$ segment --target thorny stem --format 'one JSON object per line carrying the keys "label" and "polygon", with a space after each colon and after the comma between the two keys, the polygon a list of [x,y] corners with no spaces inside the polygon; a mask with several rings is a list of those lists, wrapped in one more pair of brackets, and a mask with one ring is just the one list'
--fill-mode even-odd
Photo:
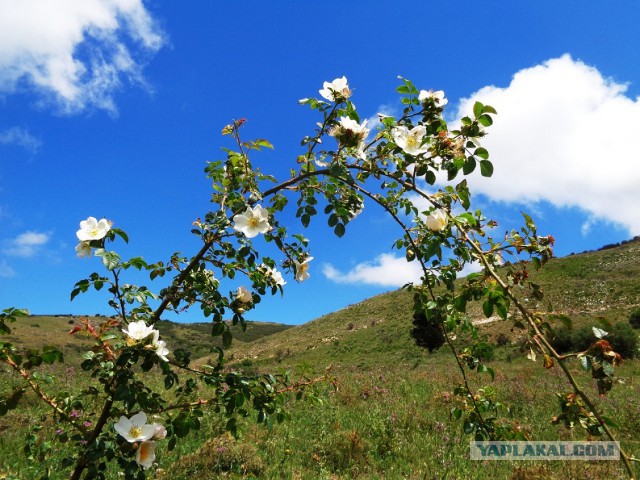
{"label": "thorny stem", "polygon": [[[537,338],[556,361],[573,388],[575,393],[579,395],[589,409],[594,415],[610,440],[615,442],[616,439],[591,400],[581,388],[563,360],[565,357],[557,353],[538,326],[536,320],[526,308],[512,292],[510,288],[498,274],[483,254],[481,249],[468,235],[466,231],[460,229],[465,240],[477,254],[483,266],[491,276],[507,294],[523,317],[534,331]],[[631,480],[635,477],[628,454],[620,447],[620,453],[626,470]]]}
{"label": "thorny stem", "polygon": [[43,391],[36,382],[34,382],[28,372],[24,369],[20,368],[20,366],[12,360],[10,356],[7,355],[2,361],[14,369],[27,383],[37,396],[41,398],[46,403],[59,415],[71,424],[75,428],[83,434],[87,433],[86,428],[81,424],[77,422],[68,414],[58,406],[56,402]]}

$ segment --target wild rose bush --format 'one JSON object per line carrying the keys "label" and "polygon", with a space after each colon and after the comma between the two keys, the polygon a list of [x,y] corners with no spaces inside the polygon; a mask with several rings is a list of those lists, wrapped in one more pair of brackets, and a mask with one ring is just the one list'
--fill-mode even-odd
{"label": "wild rose bush", "polygon": [[[313,262],[307,239],[280,223],[281,213],[293,202],[303,228],[323,212],[329,227],[340,238],[368,203],[387,214],[398,227],[399,236],[394,245],[410,261],[419,263],[423,274],[420,283],[405,286],[413,292],[415,327],[438,333],[439,342],[447,344],[460,371],[460,384],[452,386],[458,402],[452,414],[475,439],[495,440],[525,438],[507,422],[503,422],[493,388],[473,390],[467,381],[468,371],[495,373],[485,364],[482,342],[457,347],[451,340],[457,332],[476,332],[466,312],[470,302],[480,302],[487,318],[495,314],[530,332],[529,357],[547,368],[557,365],[567,375],[569,392],[559,394],[561,410],[554,421],[584,427],[590,435],[605,435],[611,439],[610,420],[600,414],[566,366],[567,356],[559,355],[547,340],[553,329],[546,319],[526,307],[523,297],[541,300],[544,293],[528,279],[528,268],[540,268],[552,255],[553,237],[538,235],[533,219],[524,214],[524,227],[495,240],[491,235],[496,223],[471,208],[471,194],[465,177],[476,173],[490,177],[494,167],[480,141],[493,122],[494,109],[478,101],[456,129],[450,129],[442,116],[447,100],[443,91],[419,90],[405,78],[398,88],[404,112],[398,117],[379,115],[379,127],[367,126],[350,100],[352,91],[345,76],[323,84],[318,97],[299,101],[320,116],[315,131],[301,140],[303,148],[288,179],[281,181],[255,167],[252,156],[272,145],[266,140],[245,141],[240,134],[244,118],[224,127],[222,133],[233,138],[235,148],[225,148],[226,159],[209,163],[204,171],[213,184],[212,209],[194,222],[192,232],[203,242],[199,251],[189,258],[176,253],[166,262],[148,263],[138,256],[124,261],[110,246],[115,240],[128,241],[127,233],[91,216],[79,224],[77,255],[100,257],[106,274],[93,273],[73,286],[71,298],[92,289],[107,291],[115,316],[97,324],[82,318],[71,332],[92,335],[96,345],[84,355],[82,366],[96,382],[78,394],[48,394],[39,382],[38,366],[63,360],[60,351],[51,348],[27,354],[10,342],[0,342],[0,359],[22,378],[25,386],[2,400],[0,414],[17,407],[27,387],[49,406],[54,425],[65,425],[74,433],[56,438],[73,443],[77,455],[63,459],[61,467],[69,469],[71,478],[105,478],[106,463],[117,462],[126,479],[143,478],[158,463],[154,451],[161,440],[170,449],[192,430],[198,429],[205,410],[227,416],[227,430],[236,433],[236,418],[254,413],[258,422],[269,426],[285,419],[284,398],[290,392],[301,398],[318,379],[303,378],[294,383],[285,375],[244,376],[225,370],[223,349],[218,349],[218,364],[198,370],[189,366],[189,353],[166,343],[155,325],[164,313],[198,307],[212,323],[212,335],[221,336],[225,347],[232,340],[228,323],[244,325],[244,315],[259,304],[263,296],[281,293],[289,280],[304,282],[312,274]],[[576,357],[596,380],[602,395],[612,387],[613,367],[620,360],[604,337]],[[156,293],[148,288],[122,282],[130,268],[147,271],[151,280],[173,274],[170,285]],[[143,380],[152,369],[159,372],[171,396],[151,390]],[[9,325],[27,313],[12,307],[0,314],[0,333],[10,333]],[[78,412],[90,411],[97,411],[92,422],[79,422]],[[480,272],[458,279],[470,264],[480,265]],[[268,249],[259,252],[253,240],[263,237]],[[623,451],[623,460],[631,476],[628,456]],[[50,438],[53,433],[44,429],[38,434]],[[222,282],[236,286],[223,292]],[[162,420],[148,424],[150,416]]]}

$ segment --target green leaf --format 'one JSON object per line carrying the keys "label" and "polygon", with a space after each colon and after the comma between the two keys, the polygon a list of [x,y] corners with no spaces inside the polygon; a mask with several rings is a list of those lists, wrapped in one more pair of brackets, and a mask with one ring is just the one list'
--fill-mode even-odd
{"label": "green leaf", "polygon": [[507,319],[508,311],[508,309],[504,304],[500,303],[496,303],[495,307],[496,307],[497,312],[500,317],[505,320]]}
{"label": "green leaf", "polygon": [[492,163],[488,160],[482,160],[481,159],[480,164],[481,175],[485,177],[489,177],[492,176],[493,172],[493,167]]}
{"label": "green leaf", "polygon": [[114,252],[106,252],[102,257],[102,261],[107,270],[111,271],[118,267],[120,260],[120,258],[118,254]]}
{"label": "green leaf", "polygon": [[257,146],[272,149],[274,149],[273,145],[267,140],[265,139],[260,139],[261,140],[257,140],[255,143]]}
{"label": "green leaf", "polygon": [[480,116],[477,119],[479,123],[486,127],[490,126],[493,124],[493,120],[492,119],[489,115],[484,114]]}
{"label": "green leaf", "polygon": [[345,226],[341,223],[339,223],[335,226],[334,231],[335,235],[340,238],[345,234]]}
{"label": "green leaf", "polygon": [[476,162],[475,158],[471,157],[468,157],[464,164],[463,168],[463,172],[466,176],[467,175],[471,173],[475,170],[476,166]]}
{"label": "green leaf", "polygon": [[482,147],[479,147],[475,150],[474,155],[480,158],[485,160],[489,158],[489,154],[487,150],[486,149]]}
{"label": "green leaf", "polygon": [[606,425],[616,429],[620,429],[620,425],[618,424],[610,418],[605,416],[601,416],[602,419]]}
{"label": "green leaf", "polygon": [[61,351],[54,347],[50,346],[44,346],[43,349],[42,359],[44,363],[48,364],[52,364],[57,361],[63,364],[63,355]]}
{"label": "green leaf", "polygon": [[482,115],[484,106],[481,102],[477,101],[474,104],[473,109],[473,113],[475,117],[479,117]]}
{"label": "green leaf", "polygon": [[225,330],[225,324],[222,322],[217,322],[213,324],[212,329],[212,336],[218,336],[223,334]]}
{"label": "green leaf", "polygon": [[128,235],[122,230],[117,228],[111,228],[111,232],[121,237],[125,242],[126,243],[130,242],[129,241]]}
{"label": "green leaf", "polygon": [[493,303],[488,300],[486,300],[483,304],[482,306],[484,315],[488,318],[492,316],[494,307]]}

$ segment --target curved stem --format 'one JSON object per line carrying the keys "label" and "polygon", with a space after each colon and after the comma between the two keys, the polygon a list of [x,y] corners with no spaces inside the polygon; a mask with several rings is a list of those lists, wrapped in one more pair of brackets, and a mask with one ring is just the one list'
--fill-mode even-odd
{"label": "curved stem", "polygon": [[[484,267],[503,290],[509,297],[545,348],[556,361],[574,390],[584,402],[589,409],[593,414],[608,437],[612,441],[616,441],[616,439],[591,400],[578,384],[575,378],[568,368],[563,360],[565,357],[557,353],[538,326],[536,320],[526,308],[512,292],[510,288],[498,274],[483,254],[481,248],[468,236],[467,232],[460,228],[463,237],[466,241],[476,253]],[[626,470],[631,480],[634,478],[634,474],[629,455],[620,447],[620,453]]]}

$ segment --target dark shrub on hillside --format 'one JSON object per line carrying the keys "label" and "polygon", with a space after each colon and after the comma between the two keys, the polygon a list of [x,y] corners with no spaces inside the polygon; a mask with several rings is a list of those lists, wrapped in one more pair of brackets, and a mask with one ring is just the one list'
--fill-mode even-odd
{"label": "dark shrub on hillside", "polygon": [[413,328],[411,331],[411,335],[418,346],[428,349],[430,353],[443,345],[445,341],[445,338],[441,320],[439,316],[431,314],[428,317],[425,312],[415,313],[413,317]]}
{"label": "dark shrub on hillside", "polygon": [[634,328],[640,328],[640,308],[635,308],[631,313],[629,319],[629,324]]}
{"label": "dark shrub on hillside", "polygon": [[[584,326],[573,331],[563,328],[556,330],[555,336],[550,342],[559,354],[568,353],[579,352],[587,350],[597,339],[593,332],[592,326]],[[618,323],[607,329],[609,334],[603,338],[609,342],[613,350],[624,358],[633,358],[638,355],[638,335],[631,326],[625,323]]]}
{"label": "dark shrub on hillside", "polygon": [[588,349],[597,339],[593,332],[592,326],[583,326],[573,331],[571,336],[572,342],[572,346],[571,351],[576,352],[584,351]]}
{"label": "dark shrub on hillside", "polygon": [[619,354],[624,358],[633,358],[638,355],[638,334],[631,326],[625,323],[618,323],[613,326],[610,336],[606,337],[609,341],[614,351]]}
{"label": "dark shrub on hillside", "polygon": [[572,336],[572,331],[566,328],[558,328],[555,332],[555,336],[551,340],[551,344],[556,351],[561,354],[572,352],[573,347]]}

